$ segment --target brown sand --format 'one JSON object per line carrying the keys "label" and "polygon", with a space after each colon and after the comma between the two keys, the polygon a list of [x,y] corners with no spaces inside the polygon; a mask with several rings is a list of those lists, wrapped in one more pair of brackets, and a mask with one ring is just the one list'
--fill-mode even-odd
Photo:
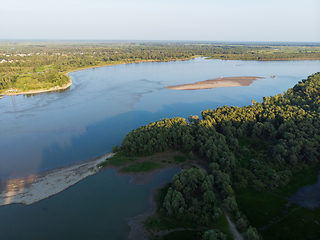
{"label": "brown sand", "polygon": [[[189,169],[194,165],[201,169],[205,169],[207,162],[201,159],[193,160],[188,160],[185,162],[175,162],[174,156],[186,155],[176,150],[168,150],[168,151],[160,153],[147,157],[141,157],[132,162],[128,162],[124,167],[144,162],[154,162],[162,164],[161,168],[150,172],[132,173],[124,173],[120,171],[123,166],[116,167],[110,164],[106,167],[97,167],[98,164],[102,162],[107,158],[112,156],[112,153],[107,153],[101,156],[47,171],[36,174],[23,178],[0,181],[0,206],[16,203],[21,203],[29,205],[58,193],[87,177],[96,173],[104,169],[117,169],[116,175],[123,175],[131,177],[130,184],[147,184],[151,182],[155,176],[165,169],[181,167],[183,169]],[[164,186],[165,183],[162,184],[150,190],[149,202],[150,206],[148,211],[138,216],[129,219],[128,223],[131,228],[129,235],[129,239],[150,239],[150,232],[145,229],[144,222],[149,217],[156,214],[157,208],[154,197],[158,189]],[[168,233],[167,229],[166,231],[157,232],[157,235],[164,235]],[[174,229],[170,231],[178,231],[184,229]]]}
{"label": "brown sand", "polygon": [[216,78],[209,80],[202,81],[190,84],[187,84],[179,85],[164,87],[168,89],[179,90],[192,90],[207,89],[225,87],[231,87],[248,86],[252,84],[255,80],[259,79],[263,79],[262,77],[250,76],[244,76],[240,77],[226,77]]}
{"label": "brown sand", "polygon": [[51,196],[60,192],[75,184],[85,178],[99,172],[97,165],[102,162],[108,157],[112,156],[111,151],[101,156],[72,164],[31,175],[27,177],[0,181],[0,206],[16,203],[22,203],[26,205],[29,205]]}

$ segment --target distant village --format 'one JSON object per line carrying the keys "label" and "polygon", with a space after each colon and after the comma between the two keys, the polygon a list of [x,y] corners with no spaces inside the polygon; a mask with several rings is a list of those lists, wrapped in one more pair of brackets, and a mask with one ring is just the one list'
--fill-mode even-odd
{"label": "distant village", "polygon": [[[66,53],[62,53],[58,52],[56,53],[20,53],[14,54],[0,53],[0,57],[1,55],[3,59],[0,62],[1,63],[9,63],[20,62],[24,62],[24,60],[22,59],[18,59],[12,58],[13,57],[25,57],[37,55],[43,56],[47,55],[48,56],[53,56],[55,55],[60,56],[64,56],[80,54],[80,55],[87,54],[86,52],[78,52],[70,53],[72,52]],[[95,54],[95,52],[91,53],[94,54]],[[109,52],[104,52],[107,53]],[[1,56],[0,58],[1,60]],[[10,60],[10,56],[11,58]],[[5,57],[7,58],[4,58]]]}

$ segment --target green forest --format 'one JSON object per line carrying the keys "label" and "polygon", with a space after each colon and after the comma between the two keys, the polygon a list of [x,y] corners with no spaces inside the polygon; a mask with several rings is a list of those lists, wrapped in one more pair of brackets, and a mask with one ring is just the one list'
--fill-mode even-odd
{"label": "green forest", "polygon": [[320,59],[320,44],[298,44],[294,45],[290,44],[277,44],[273,45],[263,44],[236,44],[196,42],[185,43],[171,42],[58,42],[10,42],[2,41],[0,44],[0,93],[6,94],[8,89],[15,89],[18,91],[26,91],[40,89],[47,89],[68,83],[70,80],[66,74],[71,71],[87,68],[117,64],[134,63],[144,61],[161,61],[184,60],[190,59],[199,56],[216,59],[259,60],[285,60]]}
{"label": "green forest", "polygon": [[196,224],[195,229],[207,229],[204,233],[193,239],[226,239],[228,234],[218,227],[214,227],[210,231],[210,226],[217,226],[217,222],[221,221],[223,208],[229,213],[237,228],[246,239],[320,239],[320,209],[311,210],[293,204],[289,205],[285,197],[290,197],[301,187],[307,184],[316,183],[319,171],[320,141],[320,71],[301,81],[283,93],[274,96],[264,97],[261,103],[253,101],[251,105],[242,107],[224,106],[212,110],[208,109],[201,112],[201,119],[197,116],[190,116],[187,120],[183,118],[164,119],[136,129],[126,135],[119,149],[121,155],[125,156],[148,155],[174,148],[186,153],[191,160],[199,157],[207,161],[207,171],[195,168],[177,173],[163,195],[159,209],[159,219],[152,221],[158,223],[167,219],[175,219],[181,223],[191,221]]}

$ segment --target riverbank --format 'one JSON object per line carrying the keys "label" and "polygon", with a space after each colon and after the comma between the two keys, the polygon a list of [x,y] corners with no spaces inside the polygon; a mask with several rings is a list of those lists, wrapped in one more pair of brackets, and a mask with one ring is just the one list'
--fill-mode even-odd
{"label": "riverbank", "polygon": [[232,87],[249,86],[255,81],[258,79],[263,79],[263,77],[249,76],[241,76],[239,77],[225,77],[210,79],[211,80],[200,81],[195,83],[179,85],[169,86],[165,87],[166,89],[181,90],[193,90],[208,89],[226,87]]}
{"label": "riverbank", "polygon": [[[155,176],[159,174],[163,169],[176,168],[190,168],[190,164],[194,163],[189,161],[180,162],[176,162],[172,159],[180,153],[176,151],[170,150],[164,153],[159,153],[153,156],[137,158],[136,161],[127,164],[123,166],[108,165],[107,167],[102,167],[98,165],[103,162],[108,158],[112,157],[114,153],[110,152],[103,155],[61,167],[52,169],[25,177],[0,181],[0,206],[2,206],[14,203],[22,203],[26,205],[29,205],[61,192],[85,178],[105,169],[115,169],[118,176],[131,176],[130,184],[136,184],[143,185],[152,182]],[[123,172],[120,170],[124,167],[128,167],[138,163],[150,162],[151,161],[162,164],[158,169],[145,172]],[[165,162],[163,159],[167,159],[172,158]]]}
{"label": "riverbank", "polygon": [[2,95],[6,95],[10,96],[15,95],[34,94],[49,92],[57,91],[62,90],[68,89],[72,84],[72,80],[70,79],[69,83],[65,84],[60,87],[61,86],[57,86],[47,89],[31,90],[30,91],[18,92],[20,91],[15,92],[11,92],[5,93],[7,92],[2,93]]}
{"label": "riverbank", "polygon": [[131,229],[129,234],[128,236],[128,240],[137,240],[135,239],[143,240],[147,240],[151,237],[144,224],[145,220],[147,219],[153,215],[155,215],[157,211],[157,204],[155,200],[154,199],[157,192],[160,188],[164,187],[166,183],[163,183],[150,190],[150,194],[148,200],[149,206],[149,210],[146,212],[134,217],[129,219],[128,221],[128,225],[129,225]]}
{"label": "riverbank", "polygon": [[[135,157],[131,157],[129,158],[116,155],[114,156],[120,159],[118,160],[124,162],[120,165],[116,166],[106,161],[107,165],[101,168],[101,170],[106,169],[115,169],[118,176],[130,176],[130,184],[143,185],[151,183],[156,175],[158,175],[162,170],[175,168],[188,169],[194,166],[198,167],[200,169],[206,169],[207,162],[201,159],[198,159],[194,161],[187,159],[187,156],[179,151],[173,149],[169,149],[168,151],[162,152],[157,153],[151,156]],[[123,171],[123,169],[127,169],[131,167],[136,167],[146,163],[153,163],[157,165],[157,168],[145,171]]]}
{"label": "riverbank", "polygon": [[56,194],[75,184],[85,178],[99,172],[97,165],[114,154],[110,152],[101,156],[88,159],[87,160],[50,170],[31,175],[27,177],[2,181],[0,181],[0,206],[16,203],[22,203],[26,205],[29,205],[51,196]]}
{"label": "riverbank", "polygon": [[[180,61],[186,61],[200,56],[194,56],[190,58],[181,59],[161,60],[163,61],[157,60],[144,60],[132,62],[125,62],[121,61],[113,63],[101,65],[84,67],[71,70],[67,70],[64,75],[68,75],[69,73],[88,69],[97,68],[102,67],[119,65],[126,64],[137,64],[147,62],[161,62]],[[72,81],[70,78],[70,82],[60,87],[61,86],[56,86],[49,89],[42,89],[26,91],[20,92],[19,90],[15,92],[3,92],[0,94],[4,96],[6,95],[10,96],[15,95],[32,94],[35,94],[49,92],[55,91],[64,90],[68,88],[72,85]],[[3,98],[0,95],[0,99]]]}
{"label": "riverbank", "polygon": [[148,60],[134,61],[130,62],[124,61],[120,61],[113,63],[105,64],[101,65],[91,66],[80,68],[75,69],[66,71],[66,75],[72,72],[74,72],[89,69],[104,67],[111,66],[121,65],[130,64],[148,63],[149,62],[166,62],[181,61],[185,61],[193,59],[197,57],[202,57],[199,55],[190,58],[180,59],[162,60]]}

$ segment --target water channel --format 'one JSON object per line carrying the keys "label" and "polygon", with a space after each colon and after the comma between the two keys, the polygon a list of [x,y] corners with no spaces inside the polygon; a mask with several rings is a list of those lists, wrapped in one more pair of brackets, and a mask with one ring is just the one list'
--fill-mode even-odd
{"label": "water channel", "polygon": [[[62,166],[106,153],[115,145],[120,144],[126,133],[138,127],[163,118],[180,117],[187,117],[191,115],[199,115],[202,110],[227,105],[241,106],[250,104],[252,99],[262,102],[262,97],[281,93],[309,75],[320,70],[320,61],[239,61],[207,60],[202,57],[188,61],[130,64],[89,69],[70,73],[73,84],[67,91],[46,93],[33,95],[6,96],[0,100],[0,180],[22,177],[42,171]],[[147,209],[147,197],[150,189],[160,183],[171,179],[177,169],[165,170],[148,185],[131,185],[127,177],[119,177],[111,170],[105,170],[80,182],[64,191],[49,198],[28,206],[17,204],[0,207],[0,239],[125,239],[129,230],[126,222],[128,218],[143,212]],[[167,89],[163,86],[191,83],[219,77],[231,77],[233,76],[256,76],[265,78],[254,82],[250,86],[191,91],[180,91]]]}

